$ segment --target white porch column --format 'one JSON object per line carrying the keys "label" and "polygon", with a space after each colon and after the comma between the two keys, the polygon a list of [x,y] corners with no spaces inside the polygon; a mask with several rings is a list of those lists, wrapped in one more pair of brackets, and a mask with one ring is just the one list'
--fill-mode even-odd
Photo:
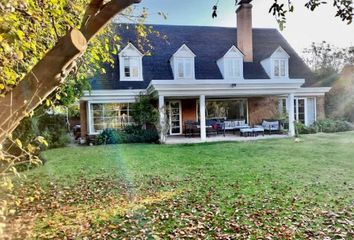
{"label": "white porch column", "polygon": [[201,139],[202,141],[206,140],[206,127],[205,110],[205,95],[200,95],[200,133]]}
{"label": "white porch column", "polygon": [[165,105],[164,96],[159,95],[159,102],[158,100],[159,108],[159,115],[160,133],[160,139],[161,143],[164,143],[166,139],[165,138],[166,119],[165,116]]}
{"label": "white porch column", "polygon": [[288,111],[289,129],[289,133],[288,133],[291,137],[295,136],[295,126],[294,109],[294,93],[290,93],[288,96]]}

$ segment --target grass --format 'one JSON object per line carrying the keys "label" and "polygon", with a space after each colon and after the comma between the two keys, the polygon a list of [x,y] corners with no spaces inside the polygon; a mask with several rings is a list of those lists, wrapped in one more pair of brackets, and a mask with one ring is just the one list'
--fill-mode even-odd
{"label": "grass", "polygon": [[331,134],[320,134],[303,136],[301,142],[295,143],[293,139],[280,139],[251,142],[234,142],[185,145],[148,145],[144,144],[62,148],[43,152],[42,157],[46,160],[46,164],[27,173],[27,185],[33,186],[21,192],[23,199],[33,196],[33,201],[26,202],[26,208],[17,210],[23,218],[28,211],[40,211],[34,205],[41,205],[43,211],[35,220],[32,230],[32,238],[65,237],[78,238],[84,236],[117,238],[134,236],[154,239],[163,238],[208,238],[213,239],[270,237],[279,238],[319,238],[330,237],[347,238],[354,237],[353,209],[354,193],[354,132]]}

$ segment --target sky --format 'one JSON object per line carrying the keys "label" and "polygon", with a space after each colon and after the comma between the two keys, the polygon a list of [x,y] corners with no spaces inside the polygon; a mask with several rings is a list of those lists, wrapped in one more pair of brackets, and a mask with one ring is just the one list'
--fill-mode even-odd
{"label": "sky", "polygon": [[[346,47],[354,45],[354,21],[350,26],[334,16],[336,12],[334,7],[329,4],[320,6],[314,13],[304,7],[305,0],[293,0],[296,12],[287,14],[287,19],[286,28],[281,32],[287,40],[300,55],[303,49],[310,46],[312,42],[320,42],[325,41],[340,47]],[[211,9],[217,0],[144,0],[138,6],[140,8],[144,7],[148,8],[149,16],[146,23],[157,24],[188,25],[209,26],[217,26],[236,27],[235,0],[219,0],[218,7],[218,18],[212,19],[211,15],[212,11]],[[279,28],[278,24],[273,16],[267,12],[272,2],[271,0],[253,0],[253,27],[264,28]],[[157,12],[162,12],[168,16],[165,21]]]}

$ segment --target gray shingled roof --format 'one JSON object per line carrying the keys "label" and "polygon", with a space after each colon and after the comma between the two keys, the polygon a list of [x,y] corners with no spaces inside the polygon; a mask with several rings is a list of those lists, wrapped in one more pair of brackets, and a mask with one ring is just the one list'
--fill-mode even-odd
{"label": "gray shingled roof", "polygon": [[[168,79],[173,79],[173,76],[169,60],[172,55],[185,43],[196,55],[195,62],[195,67],[196,79],[223,79],[216,62],[233,45],[237,46],[237,28],[231,28],[222,27],[190,26],[156,25],[152,25],[154,30],[159,31],[161,35],[166,35],[168,39],[165,40],[152,34],[148,38],[153,47],[152,56],[143,56],[143,75],[144,81],[140,82],[135,82],[119,81],[119,61],[116,55],[115,68],[106,66],[107,73],[104,75],[96,76],[92,81],[92,89],[145,89],[151,80]],[[269,57],[280,45],[289,55],[289,72],[290,78],[306,78],[305,86],[311,85],[312,74],[310,70],[294,50],[279,32],[275,29],[255,28],[253,31],[253,47],[254,61],[251,63],[244,63],[244,79],[270,79],[259,62]],[[128,27],[120,25],[116,25],[116,31],[121,36],[123,47],[130,41],[138,48],[136,33],[133,26]]]}

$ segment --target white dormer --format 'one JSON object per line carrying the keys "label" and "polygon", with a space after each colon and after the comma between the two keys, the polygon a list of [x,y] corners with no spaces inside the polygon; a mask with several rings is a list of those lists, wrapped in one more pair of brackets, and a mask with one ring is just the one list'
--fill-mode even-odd
{"label": "white dormer", "polygon": [[170,60],[171,67],[174,75],[174,79],[195,79],[195,59],[196,55],[186,46],[188,45],[183,44],[173,55]]}
{"label": "white dormer", "polygon": [[289,78],[289,60],[290,56],[287,53],[283,48],[279,46],[273,53],[270,57],[261,61],[261,64],[267,73],[270,78],[276,78],[274,79],[281,78]]}
{"label": "white dormer", "polygon": [[120,81],[143,81],[143,76],[142,59],[144,55],[131,43],[127,43],[129,44],[119,53]]}
{"label": "white dormer", "polygon": [[218,60],[217,59],[217,64],[222,74],[224,79],[229,79],[234,80],[239,79],[243,79],[243,60],[244,56],[242,52],[236,47],[232,46],[223,57]]}

